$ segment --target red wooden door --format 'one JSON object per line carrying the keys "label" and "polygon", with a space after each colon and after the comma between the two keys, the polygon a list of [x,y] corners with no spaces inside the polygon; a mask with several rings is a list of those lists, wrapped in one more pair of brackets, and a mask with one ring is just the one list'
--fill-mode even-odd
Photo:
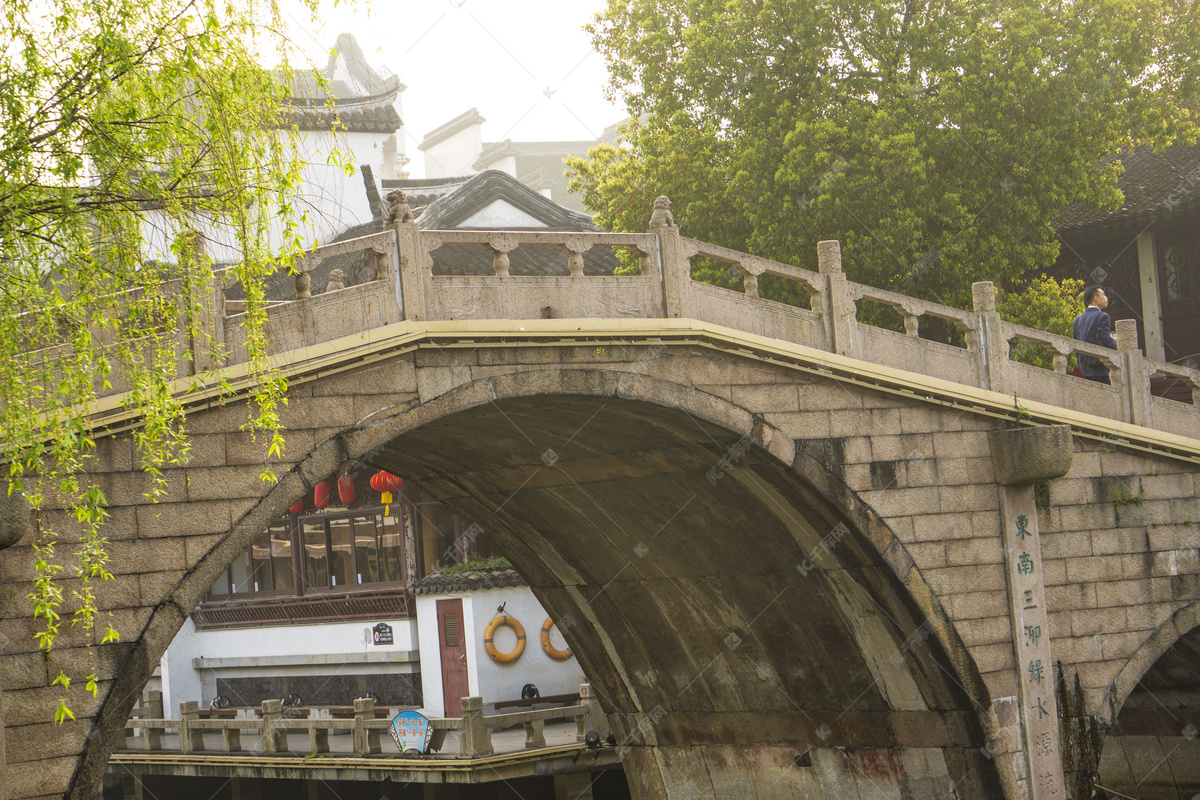
{"label": "red wooden door", "polygon": [[468,672],[467,667],[462,602],[460,598],[448,600],[438,600],[436,605],[438,622],[444,709],[444,716],[448,718],[461,716],[461,699],[469,695]]}

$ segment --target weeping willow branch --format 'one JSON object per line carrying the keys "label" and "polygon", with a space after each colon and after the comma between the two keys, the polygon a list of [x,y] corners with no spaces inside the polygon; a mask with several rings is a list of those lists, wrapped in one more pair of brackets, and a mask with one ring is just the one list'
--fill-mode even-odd
{"label": "weeping willow branch", "polygon": [[[124,389],[145,423],[132,433],[142,469],[153,478],[146,498],[152,502],[166,492],[165,469],[186,463],[190,452],[183,411],[171,388],[199,340],[218,365],[222,356],[202,324],[203,298],[214,282],[214,265],[199,243],[215,237],[239,254],[232,270],[245,288],[247,345],[256,386],[246,427],[267,435],[271,454],[283,450],[279,409],[285,401],[286,383],[267,362],[265,280],[297,257],[300,245],[295,211],[302,173],[295,129],[286,127],[278,110],[288,93],[291,77],[279,7],[259,0],[113,0],[103,5],[56,0],[8,0],[0,15],[0,157],[0,463],[7,466],[7,492],[22,494],[38,520],[29,603],[39,624],[35,643],[52,662],[56,640],[70,627],[79,631],[89,648],[117,641],[120,634],[98,609],[96,585],[113,579],[106,547],[107,498],[87,473],[96,447],[87,429],[86,408],[102,392]],[[93,654],[85,671],[50,665],[60,696],[56,721],[75,719],[70,704],[74,691],[98,691]],[[284,68],[274,74],[259,66],[259,53],[270,53]],[[68,545],[60,509],[68,509],[73,533]]]}

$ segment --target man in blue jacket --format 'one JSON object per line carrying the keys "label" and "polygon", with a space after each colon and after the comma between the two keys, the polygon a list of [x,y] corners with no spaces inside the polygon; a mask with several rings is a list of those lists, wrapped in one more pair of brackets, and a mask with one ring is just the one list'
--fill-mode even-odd
{"label": "man in blue jacket", "polygon": [[[1073,336],[1077,340],[1116,350],[1116,343],[1112,333],[1112,320],[1104,310],[1109,303],[1103,289],[1098,286],[1092,286],[1085,289],[1083,297],[1086,307],[1085,312],[1077,316],[1073,323]],[[1083,376],[1089,380],[1109,384],[1109,370],[1097,357],[1080,353],[1077,358]]]}

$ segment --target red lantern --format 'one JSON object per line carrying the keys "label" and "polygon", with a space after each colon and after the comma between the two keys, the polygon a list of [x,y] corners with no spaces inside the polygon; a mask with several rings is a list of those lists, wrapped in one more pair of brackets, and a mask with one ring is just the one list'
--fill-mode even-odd
{"label": "red lantern", "polygon": [[293,504],[289,508],[290,513],[297,515],[303,512],[304,508],[304,503],[303,499],[298,500]]}
{"label": "red lantern", "polygon": [[381,492],[381,501],[385,506],[385,516],[390,514],[390,504],[393,500],[392,493],[398,490],[403,483],[403,478],[384,471],[380,471],[371,477],[370,482],[371,489]]}
{"label": "red lantern", "polygon": [[324,509],[329,505],[330,497],[330,484],[326,481],[320,481],[314,488],[314,506],[319,509]]}
{"label": "red lantern", "polygon": [[343,504],[349,506],[355,501],[355,491],[353,478],[348,475],[343,475],[338,479],[337,483],[339,498]]}

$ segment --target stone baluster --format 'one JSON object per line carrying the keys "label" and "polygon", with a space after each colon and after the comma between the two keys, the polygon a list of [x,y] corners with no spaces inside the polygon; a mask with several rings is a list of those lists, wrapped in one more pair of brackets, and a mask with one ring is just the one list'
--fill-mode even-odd
{"label": "stone baluster", "polygon": [[568,236],[558,246],[561,251],[568,254],[568,266],[569,274],[574,277],[583,276],[584,264],[583,254],[592,248],[593,243],[580,236]]}
{"label": "stone baluster", "polygon": [[1191,393],[1191,401],[1194,408],[1200,408],[1200,381],[1190,378],[1180,378],[1189,388]]}
{"label": "stone baluster", "polygon": [[759,297],[759,287],[758,276],[747,272],[743,272],[744,293],[748,296]]}
{"label": "stone baluster", "polygon": [[288,752],[287,731],[280,726],[282,719],[282,699],[271,699],[262,701],[261,708],[262,719],[261,720],[260,735],[262,752],[269,754]]}
{"label": "stone baluster", "polygon": [[229,752],[234,753],[242,751],[241,742],[241,729],[234,727],[223,727],[222,732],[223,746],[224,752]]}
{"label": "stone baluster", "polygon": [[488,242],[482,246],[493,255],[493,268],[495,276],[504,277],[509,277],[510,261],[508,253],[515,249],[519,245],[514,237],[504,234],[499,234],[489,237]]}
{"label": "stone baluster", "polygon": [[[329,744],[328,740],[329,730],[323,727],[314,726],[309,728],[309,753],[322,753],[329,752]],[[309,720],[314,720],[327,718],[327,714],[321,709],[310,709]]]}
{"label": "stone baluster", "polygon": [[855,356],[857,351],[855,332],[857,325],[856,317],[857,311],[856,305],[851,295],[847,279],[842,270],[840,243],[837,239],[818,242],[818,266],[820,274],[824,275],[826,280],[826,297],[827,305],[824,312],[831,351],[845,356]]}
{"label": "stone baluster", "polygon": [[462,719],[460,754],[465,757],[475,757],[492,754],[491,729],[484,716],[482,696],[463,697],[461,701]]}
{"label": "stone baluster", "polygon": [[359,755],[367,755],[381,752],[379,730],[366,727],[366,723],[375,719],[374,710],[374,700],[370,698],[359,698],[354,701],[354,719],[353,740],[354,752]]}
{"label": "stone baluster", "polygon": [[913,313],[912,309],[903,308],[903,322],[905,330],[907,336],[913,338],[919,338],[919,314]]}
{"label": "stone baluster", "polygon": [[1066,375],[1069,362],[1069,351],[1061,350],[1056,347],[1055,351],[1052,355],[1053,365],[1053,370],[1057,373]]}
{"label": "stone baluster", "polygon": [[1149,426],[1151,422],[1151,410],[1148,366],[1139,346],[1135,319],[1116,320],[1116,341],[1118,351],[1121,355],[1121,367],[1123,388],[1128,397],[1129,411],[1129,421],[1137,425]]}
{"label": "stone baluster", "polygon": [[690,259],[685,252],[680,232],[670,211],[670,199],[664,196],[655,199],[655,208],[649,223],[649,233],[657,235],[663,272],[664,311],[666,318],[684,318],[694,316],[693,300],[691,290],[691,270]]}
{"label": "stone baluster", "polygon": [[205,751],[203,731],[193,727],[193,723],[199,721],[199,705],[197,701],[182,701],[180,705],[179,738],[180,751],[185,753]]}
{"label": "stone baluster", "polygon": [[294,299],[298,301],[311,297],[310,285],[311,281],[310,271],[313,261],[312,255],[306,254],[299,258],[295,266],[297,271],[294,277]]}
{"label": "stone baluster", "polygon": [[623,247],[631,256],[637,258],[642,276],[649,277],[657,276],[659,274],[658,261],[658,251],[650,249],[643,249],[643,247],[638,245],[630,245]]}
{"label": "stone baluster", "polygon": [[1009,394],[1009,346],[1004,334],[1003,322],[996,308],[995,288],[991,281],[972,283],[973,308],[979,319],[978,349],[976,353],[979,369],[979,374],[982,387],[998,393]]}
{"label": "stone baluster", "polygon": [[546,742],[544,734],[544,720],[538,719],[524,721],[523,725],[526,733],[525,749],[541,748],[546,746]]}
{"label": "stone baluster", "polygon": [[164,729],[145,727],[141,729],[143,740],[143,749],[147,751],[160,751],[162,747],[161,739]]}

